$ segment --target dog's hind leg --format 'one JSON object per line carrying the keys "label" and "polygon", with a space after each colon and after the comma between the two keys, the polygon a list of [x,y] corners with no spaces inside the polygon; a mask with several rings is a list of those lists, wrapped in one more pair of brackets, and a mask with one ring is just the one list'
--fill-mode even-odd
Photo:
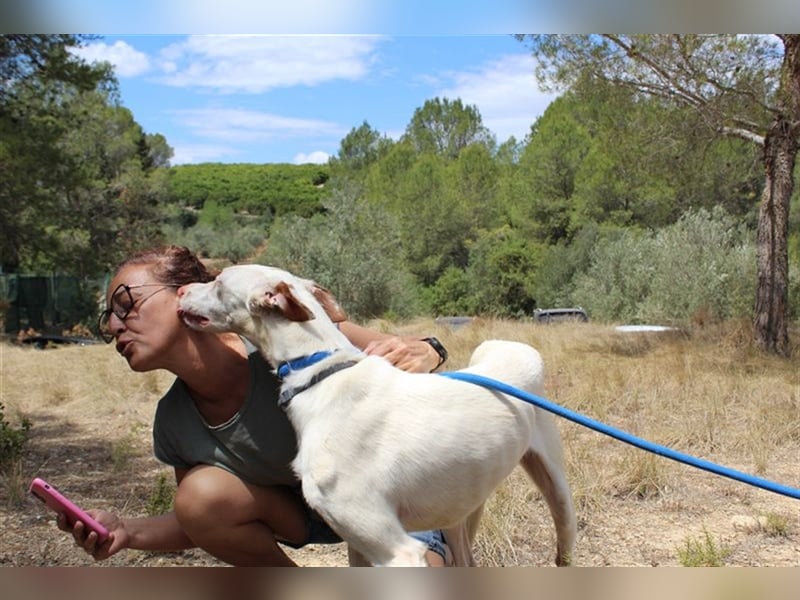
{"label": "dog's hind leg", "polygon": [[485,504],[481,504],[478,508],[473,511],[466,519],[455,526],[443,530],[444,538],[452,553],[453,557],[453,566],[462,567],[472,567],[477,566],[472,551],[472,547],[483,512]]}
{"label": "dog's hind leg", "polygon": [[556,565],[567,566],[571,563],[577,531],[577,523],[569,484],[565,476],[561,443],[557,428],[549,415],[538,412],[537,417],[537,426],[534,431],[529,449],[521,459],[522,466],[540,490],[548,505],[556,528],[557,544]]}

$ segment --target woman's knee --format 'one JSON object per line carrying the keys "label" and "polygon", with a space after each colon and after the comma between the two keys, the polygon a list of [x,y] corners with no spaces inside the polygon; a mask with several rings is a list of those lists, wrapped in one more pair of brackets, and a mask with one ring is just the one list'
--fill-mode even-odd
{"label": "woman's knee", "polygon": [[182,479],[175,496],[174,508],[177,519],[186,533],[197,543],[201,538],[205,539],[238,526],[257,524],[260,530],[269,530],[270,534],[292,542],[302,542],[308,535],[307,512],[301,496],[289,488],[280,486],[262,487],[249,484],[233,474],[221,468],[203,465],[193,468]]}
{"label": "woman's knee", "polygon": [[230,507],[235,501],[233,497],[241,486],[235,485],[236,481],[241,481],[234,475],[220,468],[202,465],[191,469],[183,478],[178,486],[174,501],[174,508],[177,519],[185,529],[193,525],[201,525],[206,527],[211,524],[221,522],[225,516],[230,514]]}

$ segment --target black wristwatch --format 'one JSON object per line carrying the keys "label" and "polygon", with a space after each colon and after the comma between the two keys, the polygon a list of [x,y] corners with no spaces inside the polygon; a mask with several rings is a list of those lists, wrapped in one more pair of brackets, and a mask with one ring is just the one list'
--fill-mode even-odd
{"label": "black wristwatch", "polygon": [[448,358],[448,353],[446,349],[443,345],[437,338],[433,337],[428,337],[421,340],[432,346],[439,356],[439,361],[437,365],[430,372],[437,370]]}

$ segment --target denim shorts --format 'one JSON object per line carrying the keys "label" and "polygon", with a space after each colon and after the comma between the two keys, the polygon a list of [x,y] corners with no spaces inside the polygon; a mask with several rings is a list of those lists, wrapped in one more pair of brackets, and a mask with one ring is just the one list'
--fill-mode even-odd
{"label": "denim shorts", "polygon": [[[305,542],[298,544],[294,544],[283,541],[280,542],[292,548],[300,548],[308,544],[331,544],[340,543],[343,541],[317,513],[308,508],[308,530],[309,534]],[[444,538],[441,530],[426,530],[428,531],[410,532],[410,536],[422,542],[432,551],[438,554],[446,561],[446,554]]]}

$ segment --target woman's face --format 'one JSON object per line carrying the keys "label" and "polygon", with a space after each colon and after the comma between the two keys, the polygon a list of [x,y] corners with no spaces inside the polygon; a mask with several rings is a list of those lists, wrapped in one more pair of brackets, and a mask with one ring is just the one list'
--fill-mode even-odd
{"label": "woman's face", "polygon": [[[125,358],[133,371],[146,371],[167,367],[171,360],[170,352],[177,337],[184,334],[186,330],[177,315],[177,287],[159,283],[151,273],[147,265],[131,265],[120,270],[112,280],[108,289],[106,305],[115,309],[109,317],[108,328],[114,336],[116,350]],[[117,313],[129,311],[127,316],[122,320]]]}

